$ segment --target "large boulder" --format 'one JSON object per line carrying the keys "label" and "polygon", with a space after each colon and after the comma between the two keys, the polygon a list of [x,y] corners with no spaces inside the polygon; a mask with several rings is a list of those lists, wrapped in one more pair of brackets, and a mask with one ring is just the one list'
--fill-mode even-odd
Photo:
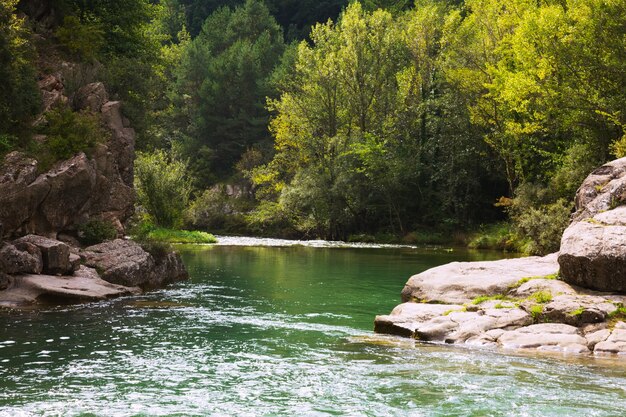
{"label": "large boulder", "polygon": [[155,258],[134,241],[118,239],[113,241],[103,243],[86,248],[81,254],[85,265],[95,268],[100,271],[103,279],[112,283],[128,286],[137,286],[143,288],[154,288],[189,278],[187,272],[178,254],[174,252],[169,252]]}
{"label": "large boulder", "polygon": [[433,268],[411,277],[406,284],[402,292],[402,302],[412,301],[435,302],[449,304],[460,304],[469,302],[478,297],[505,293],[523,278],[539,277],[556,274],[559,269],[556,254],[552,254],[544,257],[532,257],[480,262],[455,262]]}
{"label": "large boulder", "polygon": [[626,202],[626,157],[608,163],[593,171],[585,180],[577,192],[576,199],[576,209],[572,223],[563,234],[558,262],[559,262],[563,280],[569,283],[587,288],[604,291],[626,292],[626,206],[622,205]]}

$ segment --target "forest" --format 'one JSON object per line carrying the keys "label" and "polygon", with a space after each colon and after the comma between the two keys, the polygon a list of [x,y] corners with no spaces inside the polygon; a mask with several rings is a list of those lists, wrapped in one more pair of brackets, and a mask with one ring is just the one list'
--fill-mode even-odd
{"label": "forest", "polygon": [[[103,81],[112,97],[124,103],[124,113],[137,133],[136,185],[143,224],[235,234],[364,241],[452,242],[538,254],[555,251],[573,208],[575,191],[590,170],[609,160],[626,155],[626,0],[419,0],[415,1],[279,0],[57,0],[45,2],[45,19],[37,17],[42,2],[1,0],[0,13],[0,157],[18,148],[46,161],[48,165],[92,146],[101,132],[91,116],[61,108],[50,110],[46,123],[36,122],[42,106],[36,79],[62,62],[66,89],[71,91],[89,82]],[[42,144],[33,138],[43,131],[50,139]]]}

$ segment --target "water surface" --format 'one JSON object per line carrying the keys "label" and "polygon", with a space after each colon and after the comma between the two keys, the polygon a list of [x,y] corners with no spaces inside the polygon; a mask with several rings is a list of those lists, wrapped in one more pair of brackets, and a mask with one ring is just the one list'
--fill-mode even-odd
{"label": "water surface", "polygon": [[346,248],[215,246],[187,246],[180,249],[193,279],[162,291],[100,303],[21,313],[0,313],[0,416],[204,416],[623,416],[626,405],[626,368],[624,360],[524,355],[420,344],[404,339],[372,334],[374,314],[386,314],[399,302],[399,292],[410,275],[432,266],[456,260],[494,258],[493,254],[400,247],[374,248]]}

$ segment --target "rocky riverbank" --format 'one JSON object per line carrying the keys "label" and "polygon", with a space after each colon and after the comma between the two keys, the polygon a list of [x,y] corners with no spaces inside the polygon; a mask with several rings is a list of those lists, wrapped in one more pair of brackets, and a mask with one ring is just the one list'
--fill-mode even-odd
{"label": "rocky riverbank", "polygon": [[[107,141],[96,145],[89,155],[81,151],[69,159],[57,162],[48,170],[42,170],[38,160],[21,152],[12,152],[6,155],[0,166],[0,307],[25,308],[34,306],[98,300],[137,293],[187,278],[188,274],[178,254],[162,248],[147,251],[135,242],[119,239],[84,248],[79,244],[81,228],[93,221],[110,224],[119,238],[124,236],[126,223],[134,212],[133,165],[135,149],[135,133],[121,113],[121,102],[109,100],[104,84],[98,82],[85,85],[71,97],[66,96],[61,74],[51,74],[41,78],[39,85],[44,99],[44,111],[36,123],[45,123],[46,112],[55,107],[71,105],[72,111],[88,112],[97,117],[107,134]],[[38,141],[45,142],[48,138],[39,134]]]}
{"label": "rocky riverbank", "polygon": [[402,303],[388,315],[376,316],[375,332],[414,338],[422,341],[510,349],[536,349],[571,353],[626,354],[626,214],[626,157],[599,167],[586,179],[577,192],[575,213],[571,224],[563,235],[560,252],[543,257],[533,257],[487,262],[452,263],[431,269],[410,278],[402,292]]}

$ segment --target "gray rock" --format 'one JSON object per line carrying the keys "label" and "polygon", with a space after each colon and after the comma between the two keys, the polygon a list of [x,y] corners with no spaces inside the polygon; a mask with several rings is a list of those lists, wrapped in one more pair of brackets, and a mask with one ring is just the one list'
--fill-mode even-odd
{"label": "gray rock", "polygon": [[539,291],[545,291],[554,296],[565,294],[570,295],[576,294],[576,290],[566,283],[562,281],[554,279],[533,279],[512,290],[509,294],[509,296],[519,298],[526,298]]}
{"label": "gray rock", "polygon": [[86,248],[81,254],[85,265],[95,268],[100,271],[103,279],[112,283],[128,286],[138,286],[144,288],[153,288],[189,278],[187,272],[178,254],[172,252],[156,260],[138,244],[132,241],[118,239],[113,241],[103,243]]}
{"label": "gray rock", "polygon": [[608,329],[601,329],[603,330],[598,330],[585,334],[585,338],[587,341],[588,349],[593,350],[598,343],[603,342],[611,335],[611,331]]}
{"label": "gray rock", "polygon": [[76,110],[89,110],[92,112],[96,113],[100,112],[103,106],[108,100],[108,94],[103,83],[99,82],[95,82],[86,85],[80,88],[76,93],[74,97],[74,106]]}
{"label": "gray rock", "polygon": [[59,241],[35,235],[28,235],[14,241],[15,245],[27,243],[36,246],[41,251],[43,262],[43,271],[45,274],[56,275],[68,274],[73,272],[72,265],[70,262],[70,249],[68,245]]}
{"label": "gray rock", "polygon": [[505,332],[498,339],[498,344],[505,349],[528,349],[551,350],[574,353],[584,353],[589,351],[587,344],[587,340],[580,335],[577,328],[569,325],[548,323],[549,324],[538,324],[520,328],[516,330]]}
{"label": "gray rock", "polygon": [[426,322],[435,317],[440,316],[449,311],[454,310],[461,310],[463,307],[459,305],[422,304],[408,302],[395,307],[389,315],[380,315],[375,317],[375,332],[379,333],[390,334],[408,337],[415,337],[415,332],[418,326]]}
{"label": "gray rock", "polygon": [[18,308],[39,303],[47,304],[51,303],[55,304],[69,302],[95,301],[109,298],[140,293],[140,288],[132,288],[111,284],[99,278],[95,270],[81,266],[74,276],[68,277],[41,275],[24,275],[12,277],[14,281],[10,288],[0,293],[0,307]]}
{"label": "gray rock", "polygon": [[19,274],[23,273],[34,274],[38,274],[42,272],[43,265],[42,254],[40,250],[34,245],[25,242],[20,244],[15,245],[7,243],[0,244],[0,271],[9,274]]}
{"label": "gray rock", "polygon": [[2,291],[8,288],[11,284],[11,277],[3,272],[0,271],[0,291]]}
{"label": "gray rock", "polygon": [[596,344],[594,348],[594,353],[603,353],[626,354],[626,324],[623,322],[619,322],[615,327],[611,334],[607,339]]}
{"label": "gray rock", "polygon": [[564,233],[561,242],[561,250],[558,259],[563,280],[571,284],[587,288],[603,291],[609,291],[626,292],[626,226],[619,226],[607,225],[585,221],[580,221],[569,226]]}
{"label": "gray rock", "polygon": [[575,201],[576,207],[576,212],[573,216],[573,220],[576,222],[591,218],[600,213],[613,209],[613,208],[626,202],[626,158],[622,158],[610,162],[594,170],[584,181],[577,192]]}
{"label": "gray rock", "polygon": [[539,319],[548,321],[567,324],[575,326],[581,326],[591,323],[599,323],[605,321],[608,315],[617,310],[616,306],[602,297],[586,295],[559,295],[544,306],[544,310]]}
{"label": "gray rock", "polygon": [[402,298],[404,302],[413,300],[428,301],[434,301],[451,304],[467,303],[479,296],[501,294],[505,293],[522,278],[544,276],[557,273],[559,268],[556,253],[543,257],[532,257],[483,262],[456,262],[433,268],[410,278],[402,291]]}

